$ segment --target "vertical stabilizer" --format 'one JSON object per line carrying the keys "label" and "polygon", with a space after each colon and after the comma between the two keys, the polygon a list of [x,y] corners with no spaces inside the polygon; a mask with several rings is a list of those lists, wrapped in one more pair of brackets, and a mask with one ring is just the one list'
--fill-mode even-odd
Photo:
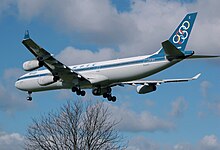
{"label": "vertical stabilizer", "polygon": [[193,27],[193,25],[197,15],[197,13],[190,13],[189,15],[188,13],[179,25],[175,31],[169,39],[170,42],[181,51],[184,51],[190,35],[191,31]]}

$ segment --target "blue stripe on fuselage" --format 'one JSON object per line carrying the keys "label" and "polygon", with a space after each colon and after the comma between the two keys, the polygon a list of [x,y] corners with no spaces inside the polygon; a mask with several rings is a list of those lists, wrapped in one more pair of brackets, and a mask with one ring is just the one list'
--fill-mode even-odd
{"label": "blue stripe on fuselage", "polygon": [[164,56],[157,57],[157,53],[156,55],[153,55],[147,58],[139,60],[127,62],[118,63],[114,64],[103,65],[90,67],[84,68],[74,69],[74,71],[85,71],[99,69],[105,69],[115,67],[119,67],[127,65],[139,64],[142,63],[153,62],[165,60]]}
{"label": "blue stripe on fuselage", "polygon": [[20,77],[17,81],[28,79],[33,78],[40,77],[44,76],[51,75],[51,73],[45,73],[43,74],[30,75],[28,76]]}
{"label": "blue stripe on fuselage", "polygon": [[[127,62],[118,63],[114,64],[110,64],[106,65],[95,66],[84,68],[74,69],[72,66],[71,70],[72,69],[77,72],[82,71],[86,71],[100,69],[105,69],[115,67],[119,67],[127,65],[139,64],[142,63],[155,62],[165,60],[164,56],[159,55],[158,57],[158,54],[154,54],[156,55],[153,55],[147,58],[139,60]],[[51,73],[45,73],[41,74],[37,74],[21,77],[17,80],[17,81],[33,78],[40,77],[44,76],[51,75]]]}

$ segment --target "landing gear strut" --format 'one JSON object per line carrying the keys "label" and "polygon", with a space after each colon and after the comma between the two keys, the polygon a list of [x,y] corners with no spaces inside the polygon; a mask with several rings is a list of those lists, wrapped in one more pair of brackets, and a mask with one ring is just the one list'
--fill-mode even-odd
{"label": "landing gear strut", "polygon": [[81,88],[73,87],[72,90],[72,92],[76,92],[77,95],[85,96],[86,92],[85,91],[80,89]]}
{"label": "landing gear strut", "polygon": [[93,94],[93,95],[97,96],[101,96],[102,94],[103,98],[107,98],[109,102],[110,101],[115,102],[116,101],[116,97],[114,95],[113,97],[111,91],[112,93],[112,89],[109,87],[105,88],[98,87],[94,88],[92,92]]}
{"label": "landing gear strut", "polygon": [[28,91],[27,101],[28,99],[28,101],[32,101],[32,95],[31,97],[32,92]]}

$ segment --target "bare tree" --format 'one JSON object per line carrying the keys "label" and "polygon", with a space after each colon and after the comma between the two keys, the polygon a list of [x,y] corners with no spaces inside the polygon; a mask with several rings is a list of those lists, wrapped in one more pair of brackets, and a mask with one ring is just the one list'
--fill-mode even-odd
{"label": "bare tree", "polygon": [[47,115],[43,116],[38,120],[33,118],[33,124],[29,126],[27,132],[25,145],[25,149],[46,150],[112,150],[125,149],[125,143],[123,138],[115,128],[118,123],[111,118],[111,114],[107,107],[102,104],[104,103],[88,104],[84,104],[78,101],[76,102],[68,102],[58,110],[55,112],[51,112]]}

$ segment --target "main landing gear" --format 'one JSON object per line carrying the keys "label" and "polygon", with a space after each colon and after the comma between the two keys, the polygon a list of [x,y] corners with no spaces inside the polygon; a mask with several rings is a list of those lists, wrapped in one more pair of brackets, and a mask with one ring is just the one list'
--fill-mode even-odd
{"label": "main landing gear", "polygon": [[109,102],[110,101],[115,102],[116,101],[116,97],[111,95],[113,94],[111,93],[112,91],[110,87],[104,88],[97,87],[92,90],[93,95],[97,96],[101,96],[102,94],[103,98],[107,98]]}
{"label": "main landing gear", "polygon": [[27,101],[28,99],[28,101],[32,101],[32,95],[31,97],[32,92],[28,91]]}
{"label": "main landing gear", "polygon": [[111,95],[111,93],[104,93],[103,96],[103,98],[107,98],[109,102],[110,101],[115,102],[116,101],[116,97]]}
{"label": "main landing gear", "polygon": [[73,87],[72,90],[72,92],[76,92],[77,95],[85,96],[86,92],[85,91],[80,89],[81,88]]}

